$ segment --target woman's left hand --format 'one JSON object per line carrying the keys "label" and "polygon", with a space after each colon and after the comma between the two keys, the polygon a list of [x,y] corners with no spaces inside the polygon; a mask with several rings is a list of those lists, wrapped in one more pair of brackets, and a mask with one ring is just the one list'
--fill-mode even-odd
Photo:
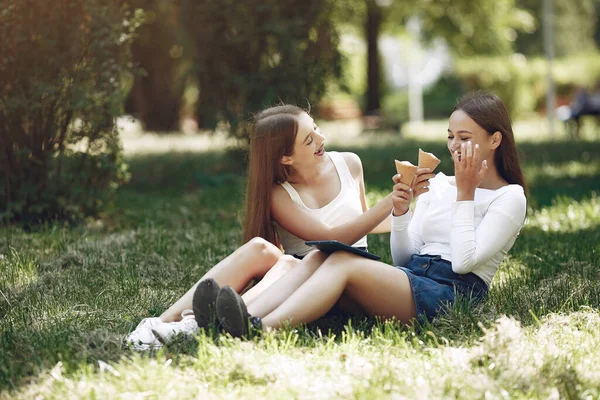
{"label": "woman's left hand", "polygon": [[413,198],[417,199],[416,198],[422,194],[429,191],[429,184],[430,186],[429,180],[435,177],[430,168],[419,168],[415,176],[412,187],[413,191]]}
{"label": "woman's left hand", "polygon": [[457,201],[473,200],[474,196],[475,190],[482,182],[488,169],[487,160],[480,161],[480,154],[479,145],[473,146],[471,141],[461,144],[460,159],[459,161],[459,152],[455,151],[453,155],[455,170],[455,174],[457,189]]}

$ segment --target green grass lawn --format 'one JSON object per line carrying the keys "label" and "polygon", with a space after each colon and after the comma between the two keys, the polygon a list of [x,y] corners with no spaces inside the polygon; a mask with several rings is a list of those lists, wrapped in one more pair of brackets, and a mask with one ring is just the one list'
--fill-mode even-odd
{"label": "green grass lawn", "polygon": [[[598,398],[600,394],[600,312],[600,141],[573,142],[565,140],[550,142],[538,139],[518,143],[530,187],[528,222],[493,282],[489,298],[473,311],[460,304],[427,326],[416,328],[369,319],[330,317],[303,328],[285,330],[240,342],[212,332],[193,341],[178,341],[157,353],[139,354],[123,348],[122,339],[143,317],[159,315],[208,269],[239,246],[240,226],[238,219],[244,181],[243,160],[238,152],[215,149],[210,152],[128,152],[132,181],[120,189],[114,206],[98,218],[76,227],[49,225],[30,233],[14,227],[3,227],[0,233],[0,398],[376,398]],[[356,151],[363,160],[369,200],[375,201],[390,191],[395,158],[415,161],[419,146],[442,157],[441,170],[452,175],[452,163],[442,140],[435,142],[377,132],[346,141],[342,132],[328,149]],[[370,235],[370,250],[391,263],[388,235]]]}

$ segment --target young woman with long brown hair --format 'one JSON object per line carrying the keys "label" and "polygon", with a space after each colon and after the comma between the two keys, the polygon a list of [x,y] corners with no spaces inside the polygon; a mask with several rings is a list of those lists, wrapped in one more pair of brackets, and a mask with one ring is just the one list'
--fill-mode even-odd
{"label": "young woman with long brown hair", "polygon": [[[495,95],[475,91],[460,100],[450,116],[448,132],[448,149],[454,161],[455,177],[449,177],[440,172],[430,182],[430,191],[419,198],[412,214],[409,209],[414,189],[400,182],[398,175],[394,176],[391,246],[393,260],[396,267],[343,252],[333,253],[310,277],[273,311],[251,318],[244,301],[227,287],[219,290],[216,307],[219,320],[228,332],[237,337],[247,333],[250,318],[251,325],[277,328],[285,324],[295,325],[310,322],[324,315],[343,294],[355,301],[366,314],[386,318],[395,318],[406,323],[415,318],[433,318],[444,308],[454,302],[456,293],[478,300],[484,297],[500,263],[514,243],[524,221],[526,209],[525,184],[519,162],[508,112],[501,100]],[[276,290],[276,283],[268,290]]]}
{"label": "young woman with long brown hair", "polygon": [[[164,341],[178,333],[193,333],[200,327],[208,327],[219,286],[227,285],[238,294],[254,279],[263,279],[242,296],[252,313],[265,315],[273,310],[311,276],[327,256],[315,250],[306,259],[312,248],[303,243],[308,240],[334,240],[367,248],[366,233],[389,232],[392,206],[391,194],[369,209],[366,203],[362,166],[359,156],[352,153],[325,152],[325,139],[310,115],[300,108],[288,104],[264,110],[256,116],[252,129],[246,198],[246,208],[243,238],[245,244],[210,270],[180,299],[159,317],[144,319],[125,341],[141,349],[160,346],[156,338]],[[433,177],[429,170],[420,169],[415,196],[426,191],[427,179]],[[272,290],[273,282],[278,282],[277,288]]]}

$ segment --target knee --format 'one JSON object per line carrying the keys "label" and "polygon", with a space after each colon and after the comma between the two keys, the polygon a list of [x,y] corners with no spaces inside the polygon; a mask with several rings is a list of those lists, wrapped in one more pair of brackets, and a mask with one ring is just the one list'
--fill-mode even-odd
{"label": "knee", "polygon": [[267,265],[272,265],[282,256],[282,252],[274,245],[261,237],[254,237],[246,244],[249,248],[250,253],[256,256]]}

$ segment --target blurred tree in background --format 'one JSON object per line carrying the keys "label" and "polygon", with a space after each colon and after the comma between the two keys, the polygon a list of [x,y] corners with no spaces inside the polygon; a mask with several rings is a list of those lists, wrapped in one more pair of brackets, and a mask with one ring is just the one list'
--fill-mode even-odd
{"label": "blurred tree in background", "polygon": [[65,0],[58,2],[41,2],[33,0],[0,0],[0,120],[0,211],[2,218],[27,224],[56,218],[74,220],[96,213],[127,175],[114,118],[121,113],[125,94],[121,85],[123,78],[132,69],[129,46],[138,21],[119,0]]}
{"label": "blurred tree in background", "polygon": [[362,32],[367,49],[366,86],[364,109],[365,114],[376,114],[381,106],[381,97],[386,95],[386,83],[382,77],[380,56],[378,45],[381,33],[406,34],[405,24],[409,18],[417,17],[420,23],[424,44],[437,37],[442,37],[455,56],[468,57],[476,54],[497,55],[512,54],[514,42],[518,31],[533,29],[534,23],[533,17],[525,10],[516,7],[515,0],[480,0],[475,3],[469,0],[419,0],[410,2],[397,0],[348,0],[338,5],[338,17],[335,22],[340,26],[355,26],[355,31]]}
{"label": "blurred tree in background", "polygon": [[180,10],[183,24],[194,45],[193,55],[195,74],[199,88],[199,98],[196,109],[196,114],[200,127],[215,128],[220,121],[228,124],[231,135],[241,137],[242,131],[240,123],[247,119],[250,113],[281,101],[305,105],[312,101],[315,105],[325,92],[327,84],[341,76],[341,59],[338,47],[338,36],[331,19],[334,9],[333,0],[307,0],[300,2],[293,0],[218,0],[182,1]]}
{"label": "blurred tree in background", "polygon": [[[598,44],[594,36],[599,27],[598,20],[598,13],[600,6],[600,0],[572,0],[570,1],[553,1],[554,19],[554,35],[555,57],[561,57],[584,52],[597,50]],[[526,32],[520,33],[516,39],[515,50],[526,55],[544,55],[544,42],[542,24],[542,0],[518,0],[517,5],[530,12],[535,18],[536,22],[534,27]]]}
{"label": "blurred tree in background", "polygon": [[512,54],[514,47],[514,42],[519,32],[529,30],[534,26],[533,16],[525,10],[519,7],[515,0],[482,0],[475,2],[467,0],[420,0],[411,12],[419,15],[423,23],[423,30],[427,38],[438,36],[444,38],[453,52],[460,57],[468,57],[476,55],[503,55]]}
{"label": "blurred tree in background", "polygon": [[129,0],[131,7],[144,10],[144,22],[136,34],[138,38],[132,45],[133,60],[143,70],[136,78],[126,103],[126,111],[140,119],[146,130],[168,132],[178,129],[181,105],[186,82],[185,73],[188,64],[183,60],[184,50],[184,33],[179,22],[179,12],[177,3],[170,0]]}

